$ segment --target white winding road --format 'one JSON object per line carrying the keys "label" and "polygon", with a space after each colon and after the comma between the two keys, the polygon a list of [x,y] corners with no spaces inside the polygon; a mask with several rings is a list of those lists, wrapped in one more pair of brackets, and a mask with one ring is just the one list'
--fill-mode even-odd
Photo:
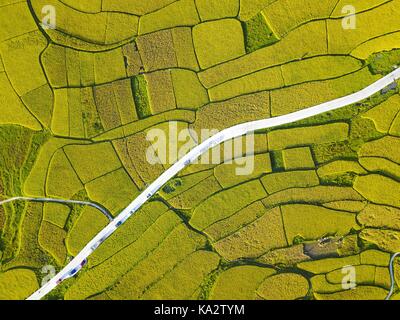
{"label": "white winding road", "polygon": [[113,220],[113,219],[112,215],[108,212],[108,210],[101,206],[97,204],[85,201],[75,200],[67,200],[51,198],[40,198],[26,197],[18,196],[20,197],[16,197],[10,198],[0,201],[0,205],[17,201],[28,201],[33,202],[50,203],[69,204],[73,204],[90,206],[98,210],[104,215],[111,221]]}
{"label": "white winding road", "polygon": [[61,282],[66,279],[75,275],[86,263],[88,257],[119,227],[158,191],[167,182],[183,169],[194,161],[202,154],[217,145],[223,142],[258,130],[270,128],[288,124],[305,119],[330,111],[342,108],[349,105],[359,102],[371,96],[385,88],[400,78],[400,67],[396,70],[367,87],[353,94],[327,102],[322,104],[285,115],[241,124],[226,129],[218,133],[197,146],[179,160],[159,177],[109,224],[90,241],[75,258],[70,261],[58,274],[29,297],[28,300],[39,300],[49,293]]}

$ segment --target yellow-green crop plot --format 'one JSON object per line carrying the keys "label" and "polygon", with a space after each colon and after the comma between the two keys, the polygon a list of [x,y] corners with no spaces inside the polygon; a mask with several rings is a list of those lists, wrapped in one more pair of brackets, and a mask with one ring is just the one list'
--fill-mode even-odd
{"label": "yellow-green crop plot", "polygon": [[338,175],[346,173],[351,172],[358,174],[366,174],[367,172],[360,164],[354,161],[342,160],[337,160],[339,161],[334,161],[326,164],[318,168],[317,172],[320,177],[323,177],[333,175]]}
{"label": "yellow-green crop plot", "polygon": [[[329,36],[328,40],[329,44],[329,53],[333,54],[344,53],[349,53],[360,44],[373,38],[399,30],[400,22],[393,16],[387,13],[393,11],[399,10],[400,4],[396,1],[386,3],[372,10],[368,10],[357,14],[357,28],[350,33],[342,27],[342,19],[331,19],[327,21],[327,28]],[[385,20],[385,24],[381,22]]]}
{"label": "yellow-green crop plot", "polygon": [[228,269],[219,275],[213,288],[211,294],[211,299],[216,300],[232,299],[247,300],[256,299],[257,295],[256,290],[266,278],[276,273],[274,269],[254,266],[239,266]]}
{"label": "yellow-green crop plot", "polygon": [[[361,284],[362,285],[374,285],[375,273],[375,271],[376,267],[371,265],[360,265],[354,267],[357,276],[356,281],[357,285]],[[340,269],[329,272],[326,276],[328,282],[335,284],[341,284],[343,280],[343,274],[341,269]]]}
{"label": "yellow-green crop plot", "polygon": [[[222,191],[211,197],[202,203],[196,208],[190,221],[190,224],[196,228],[202,230],[209,226],[213,223],[228,217],[251,203],[261,199],[267,195],[259,180],[254,180],[226,190]],[[226,203],[231,203],[230,209],[226,208]]]}
{"label": "yellow-green crop plot", "polygon": [[330,14],[337,4],[336,0],[326,0],[318,1],[317,3],[311,0],[296,1],[284,0],[274,1],[263,10],[264,15],[265,14],[274,30],[281,36],[284,36],[296,27],[309,21],[321,19],[329,17]]}
{"label": "yellow-green crop plot", "polygon": [[288,246],[286,239],[280,208],[278,207],[265,212],[265,214],[257,220],[241,229],[237,232],[215,243],[214,246],[218,253],[224,257],[225,259],[233,261],[242,258],[255,258],[270,250]]}
{"label": "yellow-green crop plot", "polygon": [[214,176],[210,176],[198,184],[186,191],[170,199],[169,201],[175,208],[182,209],[192,209],[199,205],[200,203],[208,198],[222,189],[220,185]]}
{"label": "yellow-green crop plot", "polygon": [[237,169],[241,167],[241,165],[237,163],[229,164],[222,164],[216,167],[214,171],[215,176],[220,184],[225,188],[244,182],[251,179],[257,178],[263,175],[263,174],[272,172],[270,154],[261,154],[259,155],[251,156],[244,159],[236,159],[237,162],[242,161],[253,161],[253,169],[251,174],[247,175],[237,175]]}
{"label": "yellow-green crop plot", "polygon": [[224,102],[212,103],[205,106],[198,111],[195,123],[193,128],[197,131],[202,128],[209,128],[221,129],[245,122],[255,120],[261,118],[266,118],[270,117],[269,106],[269,93],[266,92],[234,98]]}
{"label": "yellow-green crop plot", "polygon": [[285,85],[287,86],[315,80],[322,80],[335,78],[358,71],[362,68],[362,64],[359,60],[345,56],[321,56],[289,63],[282,66],[282,75],[285,81]]}
{"label": "yellow-green crop plot", "polygon": [[382,300],[387,296],[387,291],[381,288],[372,286],[358,286],[353,290],[349,290],[328,294],[320,294],[315,293],[314,295],[317,300]]}
{"label": "yellow-green crop plot", "polygon": [[178,66],[177,58],[174,52],[173,34],[172,34],[171,30],[164,30],[140,36],[137,39],[137,45],[141,58],[142,58],[144,67],[147,72],[163,69],[170,68]]}
{"label": "yellow-green crop plot", "polygon": [[292,267],[301,262],[307,261],[311,259],[311,257],[304,253],[304,248],[303,244],[299,244],[284,248],[276,249],[270,251],[256,259],[256,261],[263,264],[272,265],[277,265],[287,267]]}
{"label": "yellow-green crop plot", "polygon": [[183,109],[191,109],[196,110],[209,102],[209,100],[207,92],[200,82],[196,73],[186,70],[172,70],[172,78],[177,107]]}
{"label": "yellow-green crop plot", "polygon": [[244,227],[257,219],[261,217],[266,213],[267,209],[263,205],[261,201],[257,201],[239,211],[230,217],[215,223],[203,231],[214,241],[224,238]]}
{"label": "yellow-green crop plot", "polygon": [[195,4],[195,0],[179,0],[181,1],[176,1],[168,5],[157,11],[145,15],[140,19],[139,24],[139,34],[145,34],[164,29],[166,29],[178,26],[190,26],[195,25],[199,22],[199,18]]}
{"label": "yellow-green crop plot", "polygon": [[[222,83],[263,69],[299,59],[319,55],[327,54],[326,41],[326,28],[324,22],[317,21],[312,23],[306,24],[293,31],[286,37],[274,45],[266,47],[236,59],[213,67],[199,74],[200,79],[204,85],[208,88]],[[300,47],[298,44],[299,42],[303,44]]]}
{"label": "yellow-green crop plot", "polygon": [[339,269],[345,266],[350,265],[355,266],[360,264],[360,258],[359,254],[358,255],[340,258],[330,258],[312,261],[303,262],[297,265],[299,268],[306,271],[316,274],[327,273],[331,271]]}
{"label": "yellow-green crop plot", "polygon": [[246,21],[253,17],[253,16],[259,12],[269,4],[275,1],[271,0],[241,0],[240,3],[240,10],[239,15],[241,20]]}
{"label": "yellow-green crop plot", "polygon": [[[2,27],[0,33],[0,41],[2,42],[8,39],[14,38],[21,35],[37,30],[37,27],[33,17],[32,17],[30,13],[28,4],[25,2],[16,2],[18,3],[8,1],[7,5],[2,5],[2,9],[0,15],[0,21],[2,21]],[[18,24],[14,22],[19,21]]]}
{"label": "yellow-green crop plot", "polygon": [[35,274],[33,271],[26,269],[14,269],[0,274],[0,300],[21,300],[25,299],[38,289],[39,285]]}
{"label": "yellow-green crop plot", "polygon": [[357,215],[357,219],[361,225],[369,227],[380,228],[384,228],[396,230],[400,230],[400,221],[398,220],[398,216],[400,213],[400,209],[393,207],[369,204]]}
{"label": "yellow-green crop plot", "polygon": [[74,143],[73,140],[62,139],[56,138],[50,138],[46,143],[42,145],[32,169],[24,184],[24,193],[31,196],[45,196],[45,185],[47,177],[48,166],[49,166],[52,158],[56,151],[69,143]]}
{"label": "yellow-green crop plot", "polygon": [[191,299],[193,295],[204,280],[207,275],[218,267],[220,259],[217,254],[210,252],[200,250],[191,254],[181,262],[171,271],[164,276],[161,280],[147,288],[142,297],[142,299]]}
{"label": "yellow-green crop plot", "polygon": [[366,251],[365,251],[360,254],[361,264],[374,265],[378,266],[382,266],[384,267],[389,265],[390,258],[390,254],[381,251],[375,250],[368,250]]}
{"label": "yellow-green crop plot", "polygon": [[176,104],[171,73],[169,70],[163,70],[155,72],[146,74],[145,78],[148,86],[149,101],[152,114],[156,114],[175,109]]}
{"label": "yellow-green crop plot", "polygon": [[[55,32],[65,33],[71,36],[89,43],[99,44],[102,45],[119,43],[136,35],[137,33],[138,17],[133,15],[125,14],[117,12],[101,12],[88,14],[74,9],[64,4],[60,1],[54,0],[46,1],[40,0],[36,0],[31,3],[37,17],[42,17],[42,8],[48,5],[54,6],[57,13],[57,17],[56,30],[48,30],[49,35]],[[126,27],[130,24],[130,28]],[[118,24],[122,27],[117,27]]]}
{"label": "yellow-green crop plot", "polygon": [[102,229],[107,225],[108,220],[99,210],[89,206],[86,206],[83,210],[68,235],[66,239],[66,245],[68,250],[71,255],[76,256],[91,239]]}
{"label": "yellow-green crop plot", "polygon": [[365,144],[360,148],[359,153],[359,157],[381,157],[389,160],[395,163],[400,164],[400,155],[397,151],[400,145],[400,138],[389,136],[384,137],[384,138],[372,141]]}
{"label": "yellow-green crop plot", "polygon": [[295,202],[308,203],[323,203],[335,201],[348,200],[353,200],[360,201],[365,200],[361,195],[352,188],[347,187],[331,186],[316,186],[309,188],[292,188],[278,192],[270,196],[263,200],[263,203],[269,208],[281,203],[291,203]]}
{"label": "yellow-green crop plot", "polygon": [[299,187],[310,187],[319,185],[319,180],[317,175],[314,170],[308,170],[306,171],[295,171],[276,173],[269,174],[261,178],[262,183],[269,194],[271,194],[287,189]]}
{"label": "yellow-green crop plot", "polygon": [[300,110],[309,107],[350,94],[363,88],[369,85],[378,79],[378,77],[372,75],[367,68],[364,68],[359,71],[341,77],[328,80],[314,81],[304,83],[276,90],[271,93],[271,105],[272,115],[276,116],[285,114]]}
{"label": "yellow-green crop plot", "polygon": [[215,20],[224,18],[229,17],[233,17],[237,16],[239,9],[239,0],[196,0],[196,5],[199,12],[200,17],[202,21],[211,20]]}
{"label": "yellow-green crop plot", "polygon": [[313,158],[310,149],[311,148],[305,147],[301,148],[297,148],[287,149],[282,152],[285,169],[289,170],[292,169],[311,169],[315,168],[315,166]]}
{"label": "yellow-green crop plot", "polygon": [[[357,177],[354,183],[354,188],[362,195],[367,199],[375,203],[382,204],[391,205],[396,207],[400,207],[400,199],[398,196],[400,193],[400,186],[396,181],[381,175],[375,174],[370,175]],[[391,190],[391,193],[386,191]]]}
{"label": "yellow-green crop plot", "polygon": [[37,119],[44,127],[49,128],[51,125],[51,119],[52,115],[51,115],[53,108],[53,93],[49,85],[46,84],[42,86],[31,91],[27,93],[21,97],[22,102],[26,105],[29,110]]}
{"label": "yellow-green crop plot", "polygon": [[378,157],[367,157],[363,158],[360,158],[360,164],[370,172],[381,172],[388,176],[393,177],[396,179],[400,178],[400,165],[386,159]]}
{"label": "yellow-green crop plot", "polygon": [[396,253],[400,251],[400,232],[391,230],[379,229],[372,229],[368,228],[362,230],[360,234],[360,238],[366,241],[375,245],[380,249],[386,252]]}
{"label": "yellow-green crop plot", "polygon": [[272,276],[264,280],[257,290],[257,294],[264,299],[269,300],[292,300],[302,298],[306,296],[309,289],[309,285],[307,279],[300,275],[296,274],[283,273],[276,275]]}
{"label": "yellow-green crop plot", "polygon": [[327,281],[325,273],[320,275],[317,275],[312,277],[310,280],[311,284],[314,294],[314,296],[318,294],[326,294],[339,292],[343,290],[342,284],[333,284]]}
{"label": "yellow-green crop plot", "polygon": [[325,203],[322,205],[325,207],[336,210],[340,210],[344,211],[357,213],[361,211],[366,207],[367,203],[362,201],[342,200],[344,201],[336,201]]}
{"label": "yellow-green crop plot", "polygon": [[67,254],[67,250],[65,246],[66,231],[46,221],[43,221],[40,228],[39,237],[39,243],[41,247],[51,255],[53,256],[55,260],[59,265],[63,265],[65,261]]}
{"label": "yellow-green crop plot", "polygon": [[97,143],[99,144],[85,145],[71,145],[64,148],[66,154],[74,169],[82,181],[82,182],[86,183],[109,172],[113,171],[121,167],[121,164],[111,144],[109,143]]}
{"label": "yellow-green crop plot", "polygon": [[372,54],[377,52],[386,51],[394,49],[399,48],[400,34],[399,32],[394,32],[371,39],[359,45],[351,52],[352,56],[362,59],[366,59]]}
{"label": "yellow-green crop plot", "polygon": [[33,130],[40,130],[40,125],[37,121],[29,112],[20,100],[14,91],[9,81],[4,73],[0,73],[0,89],[2,93],[0,97],[0,102],[2,106],[2,111],[0,114],[0,123],[8,125],[9,124],[18,124],[25,127],[29,128]]}
{"label": "yellow-green crop plot", "polygon": [[209,89],[210,99],[213,101],[220,101],[247,94],[256,92],[265,91],[282,87],[284,86],[284,79],[282,76],[281,67],[274,67],[256,72],[246,76],[226,82]]}
{"label": "yellow-green crop plot", "polygon": [[154,164],[155,165],[150,164],[147,158],[147,152],[152,146],[151,142],[147,140],[145,132],[143,132],[131,136],[125,140],[130,160],[132,163],[141,179],[146,183],[152,182],[161,174],[164,169],[162,165],[158,163]]}
{"label": "yellow-green crop plot", "polygon": [[213,175],[213,170],[206,170],[173,179],[163,187],[160,193],[162,197],[168,200],[183,193],[188,190],[197,185],[201,182]]}
{"label": "yellow-green crop plot", "polygon": [[[205,239],[198,234],[190,230],[181,224],[159,245],[157,249],[152,252],[147,258],[141,261],[130,270],[127,274],[123,276],[115,287],[107,292],[114,299],[136,299],[141,298],[145,293],[148,286],[174,271],[177,264],[181,262],[189,256],[200,249],[205,243]],[[137,284],[134,287],[129,284],[133,281]]]}
{"label": "yellow-green crop plot", "polygon": [[49,168],[46,184],[46,194],[50,196],[63,198],[65,199],[69,199],[78,192],[84,188],[82,184],[70,163],[63,150],[59,149],[54,155],[50,163]]}
{"label": "yellow-green crop plot", "polygon": [[175,1],[173,0],[155,0],[151,1],[131,0],[124,1],[122,2],[118,0],[103,0],[102,2],[103,10],[110,11],[125,12],[140,16],[151,12],[156,11]]}
{"label": "yellow-green crop plot", "polygon": [[286,205],[281,207],[283,220],[287,238],[289,243],[293,243],[296,236],[300,236],[305,239],[318,239],[330,234],[339,235],[339,236],[348,234],[352,228],[357,228],[356,218],[354,214],[345,212],[332,210],[317,206],[305,205]]}
{"label": "yellow-green crop plot", "polygon": [[175,53],[176,58],[178,67],[190,69],[194,71],[198,71],[199,67],[193,44],[192,31],[190,27],[180,27],[172,29],[172,36]]}
{"label": "yellow-green crop plot", "polygon": [[41,68],[39,61],[39,56],[46,46],[46,41],[42,34],[38,31],[34,33],[21,36],[2,43],[0,49],[4,66],[11,83],[16,91],[20,96],[46,84],[46,79]]}
{"label": "yellow-green crop plot", "polygon": [[138,189],[124,169],[119,169],[119,170],[108,173],[86,184],[85,187],[90,198],[106,207],[111,212],[114,214],[118,214],[120,210],[127,206],[138,194]]}
{"label": "yellow-green crop plot", "polygon": [[377,130],[384,133],[388,133],[391,130],[393,122],[396,116],[400,110],[400,95],[394,95],[385,101],[381,104],[365,113],[363,117],[371,119],[374,123]]}
{"label": "yellow-green crop plot", "polygon": [[169,212],[167,206],[160,202],[151,202],[140,209],[122,226],[106,240],[99,250],[94,252],[89,262],[90,267],[99,265],[107,259],[111,257],[124,248],[138,240],[151,226],[155,226],[159,223],[163,223],[171,228],[179,221],[176,215],[174,215],[170,210]]}
{"label": "yellow-green crop plot", "polygon": [[97,84],[106,83],[124,78],[127,76],[124,61],[124,56],[121,47],[113,50],[106,52],[96,54],[94,58],[94,64],[95,80]]}
{"label": "yellow-green crop plot", "polygon": [[243,31],[239,21],[232,19],[222,19],[222,20],[207,22],[195,26],[193,30],[193,38],[195,49],[201,69],[206,69],[217,64],[233,59],[245,54]]}
{"label": "yellow-green crop plot", "polygon": [[47,221],[61,228],[64,228],[66,222],[71,211],[69,207],[65,205],[56,203],[45,203],[43,209],[43,220]]}
{"label": "yellow-green crop plot", "polygon": [[320,126],[306,127],[299,127],[291,129],[284,129],[273,131],[268,134],[269,147],[273,150],[277,150],[304,145],[308,145],[346,140],[348,136],[349,128],[348,124],[344,123],[334,123]]}

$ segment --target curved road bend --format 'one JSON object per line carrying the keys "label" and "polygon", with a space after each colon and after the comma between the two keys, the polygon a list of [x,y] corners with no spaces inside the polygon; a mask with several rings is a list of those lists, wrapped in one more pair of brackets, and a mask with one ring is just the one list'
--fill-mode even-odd
{"label": "curved road bend", "polygon": [[394,291],[395,284],[394,267],[394,262],[397,257],[400,256],[400,252],[398,252],[393,255],[390,260],[389,267],[391,283],[390,291],[389,292],[385,299],[386,300],[390,300],[391,297]]}
{"label": "curved road bend", "polygon": [[109,211],[103,207],[97,204],[89,202],[84,201],[72,200],[67,200],[48,198],[43,198],[21,197],[14,197],[1,201],[0,200],[0,205],[1,205],[12,202],[19,201],[28,201],[33,202],[50,203],[69,204],[73,204],[90,206],[98,210],[104,215],[112,222],[113,218]]}
{"label": "curved road bend", "polygon": [[355,93],[322,104],[285,115],[267,119],[254,121],[237,125],[226,129],[218,133],[197,146],[179,160],[154,181],[151,185],[132,202],[107,226],[94,237],[70,263],[66,266],[53,278],[29,297],[28,300],[38,300],[42,298],[57,286],[61,282],[66,279],[75,275],[85,264],[88,258],[100,245],[104,241],[159,190],[167,182],[183,169],[190,164],[206,151],[223,142],[258,130],[270,128],[291,123],[305,119],[330,111],[336,110],[363,100],[385,88],[400,78],[400,67],[396,70],[367,87]]}

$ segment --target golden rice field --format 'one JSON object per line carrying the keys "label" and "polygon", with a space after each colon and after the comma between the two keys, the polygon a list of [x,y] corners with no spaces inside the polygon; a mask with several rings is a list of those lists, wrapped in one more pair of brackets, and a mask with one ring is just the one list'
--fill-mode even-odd
{"label": "golden rice field", "polygon": [[[359,91],[400,65],[400,0],[275,0],[109,0],[83,1],[61,0],[0,0],[0,200],[18,196],[86,201],[100,205],[114,217],[177,160],[171,153],[167,155],[168,164],[162,162],[163,154],[155,148],[148,134],[164,131],[168,148],[194,147],[203,129],[218,130],[246,122],[283,115]],[[400,251],[400,96],[398,83],[390,88],[354,105],[299,122],[254,133],[254,154],[246,154],[242,149],[234,154],[242,161],[255,161],[251,174],[237,175],[238,164],[220,159],[209,164],[191,164],[170,181],[96,250],[78,275],[64,282],[44,299],[112,299],[357,300],[383,300],[390,290],[389,262],[391,255]],[[0,206],[0,300],[25,299],[42,285],[50,266],[59,271],[109,222],[99,210],[82,204],[17,201]],[[356,7],[356,28],[350,30],[343,28],[344,5]],[[45,28],[42,7],[51,5],[57,17],[54,28]],[[394,261],[395,284],[392,299],[400,299],[400,261]],[[344,270],[351,266],[355,276],[352,291],[344,286]],[[176,140],[170,124],[192,133]],[[228,147],[213,150],[213,155],[224,155]],[[148,162],[149,149],[155,155],[156,163]]]}

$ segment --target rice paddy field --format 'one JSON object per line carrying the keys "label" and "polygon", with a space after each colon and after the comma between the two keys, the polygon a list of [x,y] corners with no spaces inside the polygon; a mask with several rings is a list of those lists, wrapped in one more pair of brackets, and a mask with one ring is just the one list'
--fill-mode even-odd
{"label": "rice paddy field", "polygon": [[[0,201],[13,197],[56,198],[62,203],[17,201],[0,205],[0,300],[25,299],[70,261],[109,221],[102,212],[81,202],[96,204],[115,217],[151,183],[177,160],[169,153],[165,164],[149,138],[151,132],[165,132],[168,147],[194,146],[203,129],[218,130],[246,122],[284,115],[359,91],[400,66],[400,0],[147,0],[110,0],[82,1],[60,0],[0,0]],[[249,175],[237,175],[237,164],[223,160],[189,165],[169,182],[115,232],[89,257],[87,265],[75,276],[63,282],[44,299],[82,299],[121,300],[142,299],[233,300],[383,300],[390,290],[389,259],[400,250],[400,98],[398,82],[371,97],[341,109],[276,128],[254,132],[254,154],[237,154],[242,161],[254,161],[254,168]],[[355,29],[343,28],[346,4],[355,7]],[[394,260],[394,299],[400,299],[400,261]],[[44,6],[52,6],[56,15],[55,26],[44,25]],[[177,142],[171,134],[171,124],[192,134]],[[351,290],[346,285],[347,269],[354,275]],[[159,161],[148,162],[149,149]],[[63,200],[83,201],[63,204]]]}

